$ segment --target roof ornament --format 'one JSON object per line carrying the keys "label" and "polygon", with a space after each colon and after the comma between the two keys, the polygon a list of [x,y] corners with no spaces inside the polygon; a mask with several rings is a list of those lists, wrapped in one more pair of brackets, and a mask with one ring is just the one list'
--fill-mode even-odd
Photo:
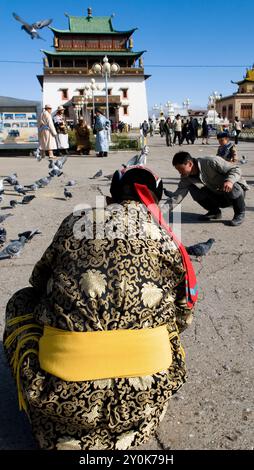
{"label": "roof ornament", "polygon": [[90,6],[87,11],[88,13],[87,18],[88,16],[89,21],[92,17],[92,9]]}

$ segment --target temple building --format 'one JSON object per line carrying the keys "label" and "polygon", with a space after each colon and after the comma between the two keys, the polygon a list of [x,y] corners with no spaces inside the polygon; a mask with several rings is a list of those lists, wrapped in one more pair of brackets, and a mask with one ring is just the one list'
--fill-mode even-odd
{"label": "temple building", "polygon": [[[146,90],[146,80],[149,76],[145,75],[142,55],[145,51],[134,52],[133,47],[133,41],[132,36],[136,29],[125,31],[118,31],[113,28],[112,17],[94,17],[89,7],[87,15],[79,17],[67,15],[70,27],[66,30],[61,30],[51,27],[54,37],[54,51],[42,50],[45,55],[44,62],[44,74],[38,77],[43,89],[43,105],[48,103],[52,105],[54,112],[60,104],[65,107],[67,116],[70,120],[76,121],[81,112],[88,121],[92,118],[94,106],[98,106],[106,110],[106,97],[105,78],[102,73],[98,73],[98,64],[103,65],[103,60],[106,56],[113,71],[110,75],[108,81],[108,95],[109,117],[115,124],[121,121],[134,127],[139,127],[140,123],[148,119],[148,110]],[[91,88],[91,79],[96,80]]]}
{"label": "temple building", "polygon": [[234,82],[230,82],[238,85],[238,91],[232,95],[223,97],[216,102],[216,108],[217,112],[221,115],[223,119],[227,118],[231,122],[233,122],[236,115],[244,123],[246,123],[254,120],[254,65],[251,69],[247,69],[246,73],[242,81]]}

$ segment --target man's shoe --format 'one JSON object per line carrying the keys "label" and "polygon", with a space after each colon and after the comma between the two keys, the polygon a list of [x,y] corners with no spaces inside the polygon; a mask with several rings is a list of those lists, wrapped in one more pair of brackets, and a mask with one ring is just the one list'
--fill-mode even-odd
{"label": "man's shoe", "polygon": [[219,210],[215,212],[211,211],[210,211],[206,214],[201,216],[200,219],[203,220],[219,220],[223,217],[222,216],[221,210]]}
{"label": "man's shoe", "polygon": [[238,226],[242,224],[244,220],[245,216],[245,215],[244,211],[243,213],[237,214],[234,215],[234,217],[230,223],[230,226]]}

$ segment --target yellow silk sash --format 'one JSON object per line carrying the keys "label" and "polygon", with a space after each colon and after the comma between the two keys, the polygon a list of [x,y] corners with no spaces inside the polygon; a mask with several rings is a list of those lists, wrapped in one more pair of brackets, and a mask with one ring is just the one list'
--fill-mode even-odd
{"label": "yellow silk sash", "polygon": [[168,369],[172,363],[172,354],[170,340],[173,336],[178,336],[177,332],[169,334],[165,325],[160,327],[135,330],[117,330],[90,332],[71,332],[45,326],[44,333],[39,342],[39,360],[41,369],[63,380],[70,381],[80,381],[113,378],[133,377],[150,375]]}

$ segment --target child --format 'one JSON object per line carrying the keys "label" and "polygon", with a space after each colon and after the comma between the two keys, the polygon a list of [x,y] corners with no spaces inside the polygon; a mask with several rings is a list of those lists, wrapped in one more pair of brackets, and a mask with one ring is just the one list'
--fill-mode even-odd
{"label": "child", "polygon": [[227,132],[221,132],[217,134],[217,138],[219,143],[219,147],[216,155],[221,157],[227,161],[234,163],[238,161],[237,155],[237,151],[236,147],[233,143],[229,141],[229,136]]}

